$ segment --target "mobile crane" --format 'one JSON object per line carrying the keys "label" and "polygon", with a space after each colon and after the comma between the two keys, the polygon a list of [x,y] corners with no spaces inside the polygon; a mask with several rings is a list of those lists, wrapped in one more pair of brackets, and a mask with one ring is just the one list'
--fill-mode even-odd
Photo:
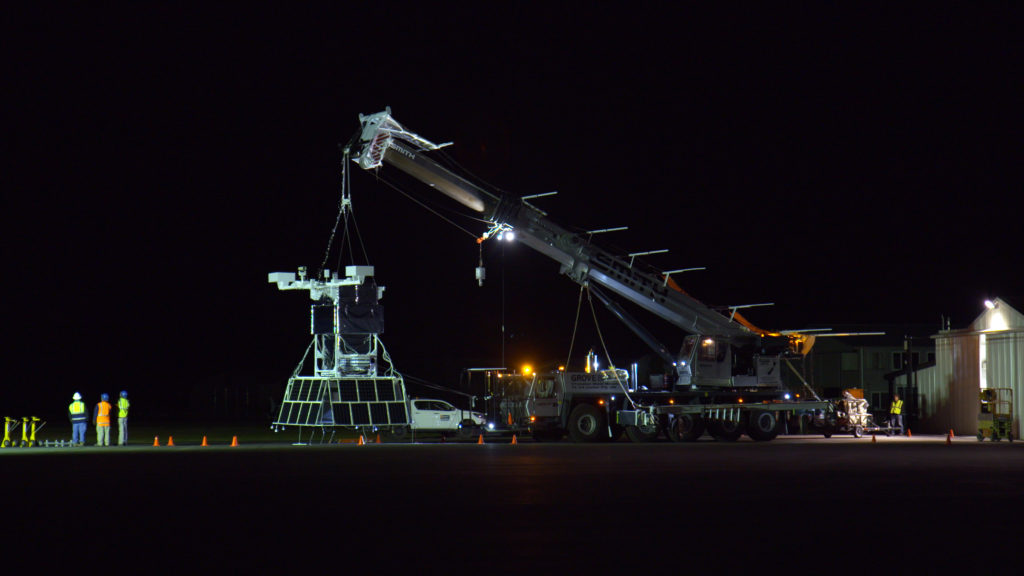
{"label": "mobile crane", "polygon": [[[491,225],[479,241],[513,231],[517,240],[560,264],[561,273],[583,286],[675,371],[666,390],[646,390],[625,378],[625,371],[613,369],[591,375],[555,374],[552,379],[557,396],[558,413],[550,416],[552,429],[566,431],[574,440],[591,441],[615,436],[622,429],[635,441],[651,440],[664,430],[672,440],[695,440],[706,428],[716,440],[736,440],[744,431],[754,440],[770,440],[778,436],[781,413],[820,411],[832,412],[832,404],[820,400],[800,377],[814,401],[798,400],[785,389],[781,372],[786,363],[800,376],[789,360],[807,352],[814,339],[803,334],[770,332],[753,326],[738,313],[739,306],[730,308],[728,316],[711,308],[682,291],[667,273],[657,274],[642,270],[629,258],[624,258],[594,244],[591,237],[567,231],[522,197],[488,191],[432,159],[431,153],[451,144],[436,144],[410,131],[393,119],[390,108],[372,115],[360,115],[361,130],[350,143],[353,161],[366,170],[379,170],[386,164],[437,190],[477,213]],[[680,350],[675,355],[621,305],[615,298],[627,300],[687,333]],[[486,274],[481,260],[475,278],[482,284]],[[534,429],[539,437],[551,430]],[[532,414],[534,426],[539,414]]]}

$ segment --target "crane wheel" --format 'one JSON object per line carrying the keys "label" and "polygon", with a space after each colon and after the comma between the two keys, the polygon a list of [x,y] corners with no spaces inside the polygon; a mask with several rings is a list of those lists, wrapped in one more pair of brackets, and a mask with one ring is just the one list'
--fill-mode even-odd
{"label": "crane wheel", "polygon": [[755,441],[768,441],[773,440],[779,433],[778,420],[775,413],[770,411],[755,411],[750,414],[746,430],[748,435]]}
{"label": "crane wheel", "polygon": [[684,442],[696,441],[704,433],[705,427],[704,419],[698,414],[682,414],[672,417],[668,424],[666,432],[669,439],[675,442],[686,441]]}
{"label": "crane wheel", "polygon": [[572,410],[569,420],[568,433],[573,442],[595,442],[603,438],[607,433],[604,413],[591,404],[581,404]]}
{"label": "crane wheel", "polygon": [[626,426],[625,429],[626,434],[633,443],[641,443],[652,442],[656,440],[660,431],[659,427],[656,422],[648,426]]}
{"label": "crane wheel", "polygon": [[717,441],[728,442],[732,442],[737,440],[741,436],[743,431],[741,423],[727,420],[711,420],[708,424],[708,431]]}

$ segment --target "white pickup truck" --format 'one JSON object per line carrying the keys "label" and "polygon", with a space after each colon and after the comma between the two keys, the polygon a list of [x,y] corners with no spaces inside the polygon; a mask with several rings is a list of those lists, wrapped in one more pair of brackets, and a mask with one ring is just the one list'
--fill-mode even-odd
{"label": "white pickup truck", "polygon": [[[444,400],[415,398],[410,400],[408,405],[409,411],[410,429],[414,432],[430,432],[439,433],[443,436],[454,435],[463,439],[471,439],[480,434],[486,421],[485,414],[458,409]],[[405,436],[409,430],[404,430],[394,435],[399,436]]]}

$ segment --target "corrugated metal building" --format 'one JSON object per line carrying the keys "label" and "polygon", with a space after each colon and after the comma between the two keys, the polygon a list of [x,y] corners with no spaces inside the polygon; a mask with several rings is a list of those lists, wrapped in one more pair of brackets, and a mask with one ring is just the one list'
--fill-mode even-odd
{"label": "corrugated metal building", "polygon": [[[987,303],[985,311],[967,328],[959,330],[947,330],[933,336],[936,342],[936,366],[914,372],[914,384],[917,388],[919,417],[915,430],[924,433],[944,433],[951,429],[958,435],[972,435],[977,432],[978,394],[981,388],[1009,388],[1013,390],[1014,438],[1020,438],[1020,424],[1024,406],[1024,316],[1000,298]],[[901,375],[894,381],[899,388],[906,388],[906,375]]]}

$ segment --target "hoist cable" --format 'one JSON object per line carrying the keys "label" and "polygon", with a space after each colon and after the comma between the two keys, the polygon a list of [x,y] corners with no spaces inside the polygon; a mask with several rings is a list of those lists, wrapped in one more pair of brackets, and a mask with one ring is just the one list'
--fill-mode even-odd
{"label": "hoist cable", "polygon": [[579,324],[580,314],[585,286],[581,284],[573,330],[572,337],[570,341],[569,351],[565,365],[568,369],[572,357],[572,353]]}
{"label": "hoist cable", "polygon": [[639,407],[630,396],[628,390],[619,377],[618,369],[615,369],[609,353],[598,322],[596,311],[593,306],[593,300],[589,296],[589,287],[588,290],[588,300],[600,344],[606,356],[606,360],[626,398],[634,408]]}
{"label": "hoist cable", "polygon": [[378,176],[378,179],[393,189],[418,205],[437,216],[449,224],[471,236],[472,238],[477,239],[478,235],[467,229],[461,226],[432,208],[423,202],[417,199],[397,186],[386,179]]}

